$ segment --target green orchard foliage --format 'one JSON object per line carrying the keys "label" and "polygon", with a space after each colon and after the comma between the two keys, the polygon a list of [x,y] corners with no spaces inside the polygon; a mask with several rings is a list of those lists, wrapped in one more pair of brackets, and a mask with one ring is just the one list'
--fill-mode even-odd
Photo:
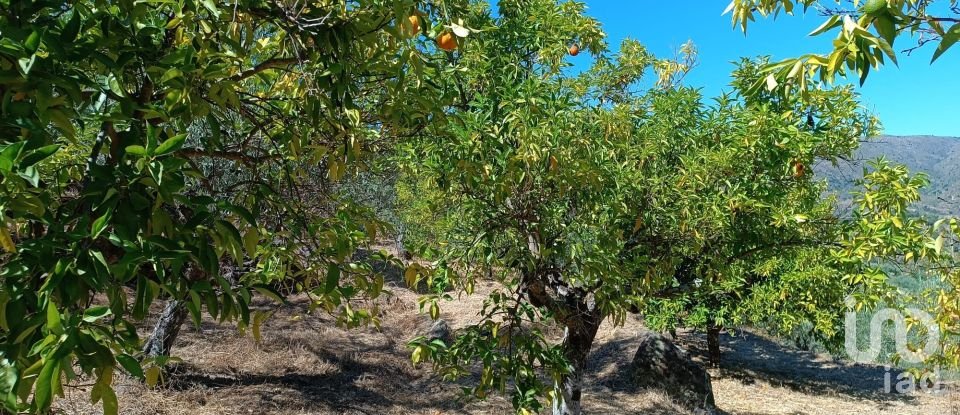
{"label": "green orchard foliage", "polygon": [[794,9],[801,8],[804,14],[813,6],[829,17],[810,35],[820,35],[826,33],[836,33],[831,52],[824,54],[809,54],[775,63],[765,69],[771,76],[764,82],[758,83],[754,86],[759,89],[765,84],[772,90],[779,82],[799,84],[803,90],[814,87],[806,81],[806,76],[815,75],[824,81],[832,82],[837,75],[845,76],[849,74],[858,76],[862,85],[871,69],[876,69],[885,64],[887,59],[896,65],[899,54],[894,48],[897,39],[907,37],[913,45],[903,51],[909,53],[929,43],[936,45],[931,61],[935,61],[960,40],[960,14],[956,0],[880,0],[852,1],[853,8],[849,8],[851,2],[821,2],[813,0],[732,0],[726,11],[731,14],[734,26],[740,26],[745,33],[748,25],[758,15],[762,17],[777,16],[781,13],[794,14]]}
{"label": "green orchard foliage", "polygon": [[[873,133],[877,121],[862,114],[849,87],[811,93],[812,104],[778,94],[747,95],[742,87],[763,78],[758,63],[744,62],[736,77],[737,94],[722,97],[708,106],[696,90],[675,86],[690,65],[687,59],[659,60],[647,52],[639,42],[627,40],[618,55],[606,54],[600,37],[595,46],[582,41],[595,56],[594,67],[574,77],[561,70],[565,63],[551,60],[554,48],[564,50],[564,39],[585,38],[584,32],[565,33],[566,20],[585,19],[576,11],[540,21],[546,34],[524,34],[532,17],[504,1],[496,18],[481,10],[464,18],[469,27],[484,28],[468,37],[456,62],[472,69],[447,78],[449,88],[463,92],[455,105],[456,122],[432,126],[427,140],[411,143],[406,152],[416,175],[430,178],[458,210],[451,242],[430,266],[414,264],[405,273],[409,283],[447,281],[469,295],[478,279],[491,274],[505,287],[487,297],[477,323],[463,329],[452,344],[418,338],[412,344],[414,362],[430,361],[445,378],[467,376],[476,363],[482,367],[480,378],[465,391],[480,399],[493,392],[509,393],[519,411],[541,410],[544,398],[571,414],[584,363],[599,322],[608,317],[619,323],[630,309],[648,309],[656,298],[713,292],[745,292],[748,286],[775,285],[774,278],[801,279],[797,284],[810,291],[817,281],[807,276],[782,277],[782,270],[758,270],[776,257],[797,265],[812,248],[837,245],[842,230],[831,205],[820,200],[822,185],[802,170],[816,159],[833,159],[851,154],[859,139]],[[541,15],[556,16],[562,7],[547,1],[522,2]],[[843,283],[818,303],[841,299],[854,283]],[[644,92],[640,86],[645,71],[657,72],[657,86]],[[431,294],[422,300],[436,318],[441,294]],[[565,340],[559,344],[547,328],[553,322],[565,329]],[[509,51],[501,47],[515,41]],[[812,251],[826,257],[829,251]]]}
{"label": "green orchard foliage", "polygon": [[[702,162],[684,168],[684,174],[713,179],[692,188],[678,187],[676,200],[688,200],[681,195],[687,192],[714,205],[678,207],[680,212],[716,212],[696,227],[694,250],[677,252],[677,277],[683,289],[672,289],[646,303],[645,310],[650,327],[661,330],[678,326],[701,328],[736,327],[745,323],[759,323],[789,333],[809,321],[818,335],[829,338],[842,332],[839,326],[846,310],[845,297],[859,291],[878,298],[887,288],[882,285],[866,287],[861,280],[843,280],[846,272],[862,272],[862,263],[840,263],[832,259],[831,252],[842,245],[839,240],[849,223],[836,215],[832,199],[821,199],[826,184],[814,177],[814,162],[832,162],[851,155],[859,140],[875,133],[877,122],[861,111],[850,87],[811,91],[804,103],[797,94],[769,94],[726,96],[719,99],[697,129],[704,138],[711,131],[714,139],[700,138],[683,147]],[[744,61],[735,72],[733,85],[743,91],[762,77],[762,62]]]}
{"label": "green orchard foliage", "polygon": [[[903,51],[909,53],[929,43],[936,45],[931,61],[937,60],[960,40],[960,18],[957,1],[883,0],[853,1],[854,9],[844,11],[842,1],[834,10],[822,4],[816,6],[826,11],[829,17],[811,35],[837,32],[832,51],[827,54],[811,54],[765,66],[763,72],[768,75],[762,80],[756,80],[748,89],[751,95],[800,93],[804,98],[816,87],[815,78],[832,83],[836,75],[856,74],[864,82],[871,68],[879,68],[888,58],[896,65],[898,53],[894,50],[894,42],[903,36],[913,43]],[[930,356],[931,364],[960,366],[960,276],[955,249],[958,228],[955,218],[942,219],[932,226],[904,213],[905,205],[916,199],[915,190],[923,180],[911,177],[903,168],[881,161],[868,176],[867,187],[857,205],[864,213],[857,217],[856,226],[848,236],[849,245],[839,255],[845,261],[870,263],[894,261],[916,265],[941,279],[938,287],[926,293],[920,303],[930,304],[941,336],[942,347],[937,356]],[[791,15],[795,6],[802,6],[805,11],[819,2],[803,0],[733,0],[727,10],[733,17],[733,22],[744,30],[756,15],[777,16],[781,11]],[[877,272],[857,278],[873,279],[877,283],[885,277],[876,267]]]}
{"label": "green orchard foliage", "polygon": [[[159,296],[184,300],[198,323],[202,309],[218,320],[235,320],[258,336],[262,315],[251,315],[249,304],[255,293],[278,298],[273,289],[282,286],[309,293],[315,307],[336,315],[341,325],[377,324],[376,310],[357,309],[352,299],[376,297],[384,282],[368,265],[351,260],[354,249],[374,239],[386,227],[367,211],[337,196],[332,183],[364,167],[366,158],[444,114],[439,109],[445,96],[430,79],[445,62],[432,60],[433,40],[458,7],[450,2],[384,1],[289,3],[254,0],[76,2],[0,0],[0,240],[0,349],[2,406],[9,411],[45,412],[66,383],[85,373],[95,379],[91,400],[102,401],[104,413],[118,413],[118,403],[111,384],[118,362],[126,373],[156,384],[162,362],[141,361],[136,326]],[[421,33],[413,33],[407,16],[419,14]]]}

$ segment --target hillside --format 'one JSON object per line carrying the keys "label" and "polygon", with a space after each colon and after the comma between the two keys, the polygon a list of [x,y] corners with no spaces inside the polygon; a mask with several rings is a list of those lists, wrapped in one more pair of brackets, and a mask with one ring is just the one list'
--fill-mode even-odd
{"label": "hillside", "polygon": [[[377,300],[383,315],[382,328],[339,329],[328,314],[309,311],[309,300],[301,295],[280,307],[259,298],[254,308],[277,310],[264,324],[262,343],[240,333],[229,323],[220,324],[206,316],[201,327],[187,326],[173,353],[182,359],[164,379],[164,387],[151,390],[138,381],[119,374],[114,380],[120,399],[120,414],[133,415],[295,414],[302,415],[506,415],[514,413],[508,399],[497,395],[486,401],[465,400],[457,384],[443,381],[426,366],[413,367],[406,341],[430,324],[429,317],[417,312],[415,304],[418,294],[404,287],[397,270],[387,282],[388,294]],[[713,388],[721,415],[802,415],[869,414],[912,415],[931,414],[960,415],[960,399],[955,392],[895,394],[882,391],[887,376],[895,376],[880,366],[847,363],[827,356],[783,346],[758,332],[746,330],[722,334],[723,360],[720,368],[710,370]],[[657,415],[694,415],[660,391],[632,389],[624,370],[638,347],[639,334],[645,329],[641,318],[631,314],[620,328],[605,321],[589,358],[585,404],[588,414]],[[477,285],[477,294],[444,304],[441,316],[455,329],[475,321],[487,294],[501,287],[487,280]],[[56,402],[54,413],[65,415],[98,414],[100,407],[89,403],[90,379],[78,378],[64,388],[65,398]],[[706,358],[706,337],[687,331],[679,331],[679,342],[702,364]],[[560,336],[560,330],[547,330],[552,337]]]}
{"label": "hillside", "polygon": [[819,163],[814,169],[817,175],[827,179],[831,191],[837,194],[841,208],[849,208],[851,201],[850,191],[855,188],[855,180],[861,178],[867,161],[883,156],[892,161],[905,164],[913,172],[924,172],[929,176],[930,186],[923,190],[921,203],[916,207],[919,213],[936,217],[951,215],[960,215],[960,138],[928,136],[884,136],[864,143],[856,154],[851,160],[840,162],[838,166],[833,166],[827,163]]}

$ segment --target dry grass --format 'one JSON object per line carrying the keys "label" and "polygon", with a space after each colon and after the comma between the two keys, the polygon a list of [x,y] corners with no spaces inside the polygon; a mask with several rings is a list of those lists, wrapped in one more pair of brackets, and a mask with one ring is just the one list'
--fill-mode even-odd
{"label": "dry grass", "polygon": [[[482,402],[462,400],[458,387],[435,378],[427,368],[413,368],[405,344],[429,319],[416,313],[416,294],[393,283],[392,294],[379,302],[384,312],[382,330],[371,328],[346,331],[336,328],[328,316],[308,313],[305,298],[280,308],[263,329],[263,341],[258,344],[249,336],[240,336],[232,326],[205,321],[200,328],[186,327],[174,352],[184,360],[166,376],[164,388],[151,390],[128,378],[116,378],[122,413],[135,415],[176,414],[204,415],[223,414],[512,414],[509,401],[501,396]],[[844,364],[822,356],[785,348],[759,335],[744,332],[735,337],[724,337],[724,367],[711,372],[718,406],[729,414],[933,414],[960,415],[960,397],[957,393],[938,396],[920,394],[894,395],[881,393],[884,371],[878,367]],[[593,414],[688,414],[661,391],[630,391],[618,370],[628,364],[637,346],[636,337],[643,328],[641,320],[632,317],[623,327],[603,326],[590,359],[589,389],[585,393],[586,412]],[[477,288],[478,294],[447,305],[442,316],[455,328],[473,321],[484,295],[497,287],[489,283]],[[66,387],[66,398],[57,402],[56,412],[66,414],[97,414],[98,406],[88,404],[86,387]],[[681,333],[680,342],[696,356],[702,356],[703,338],[690,333]]]}

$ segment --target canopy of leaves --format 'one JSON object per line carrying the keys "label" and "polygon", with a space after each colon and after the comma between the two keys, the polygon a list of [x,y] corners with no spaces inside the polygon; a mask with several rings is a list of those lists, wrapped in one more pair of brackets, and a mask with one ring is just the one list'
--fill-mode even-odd
{"label": "canopy of leaves", "polygon": [[[432,127],[423,141],[412,142],[407,151],[414,176],[430,178],[455,207],[454,236],[439,260],[428,267],[416,264],[406,271],[409,283],[453,280],[454,285],[469,294],[477,279],[492,273],[505,288],[490,295],[477,323],[463,330],[453,343],[414,341],[413,362],[431,361],[446,378],[465,376],[474,363],[482,365],[482,376],[467,392],[477,397],[509,389],[516,408],[538,410],[543,400],[559,401],[558,383],[578,370],[583,351],[573,352],[568,341],[557,345],[542,329],[553,321],[571,332],[609,317],[619,322],[630,309],[654,311],[663,299],[724,297],[709,309],[736,308],[737,318],[755,315],[760,300],[789,293],[790,300],[769,304],[767,316],[781,313],[797,320],[814,319],[824,332],[835,333],[845,295],[859,291],[864,302],[877,297],[885,282],[862,278],[875,272],[871,266],[840,254],[855,224],[836,218],[832,203],[819,199],[824,186],[809,173],[814,160],[849,156],[861,138],[876,133],[876,120],[863,114],[850,87],[812,91],[805,100],[779,94],[747,94],[748,87],[763,79],[762,63],[744,61],[735,75],[736,92],[706,105],[697,91],[675,83],[691,65],[653,57],[638,41],[626,40],[617,55],[608,54],[599,42],[587,48],[595,54],[596,65],[579,75],[568,74],[551,54],[585,32],[564,33],[567,20],[584,19],[574,11],[541,21],[546,33],[530,34],[527,25],[532,16],[504,6],[496,18],[483,11],[464,19],[470,27],[485,28],[467,39],[457,62],[471,69],[447,80],[447,88],[463,91],[454,105],[457,122]],[[557,16],[564,6],[543,0],[531,8],[539,16]],[[640,88],[644,73],[653,70],[659,79],[654,88]],[[424,297],[434,317],[441,294]],[[822,268],[807,266],[811,256],[824,260]]]}
{"label": "canopy of leaves", "polygon": [[[257,335],[263,316],[250,314],[249,303],[255,293],[278,299],[277,288],[307,292],[316,308],[335,314],[342,325],[378,324],[376,310],[356,309],[351,299],[377,297],[384,279],[351,257],[356,248],[371,241],[386,228],[370,212],[340,197],[333,183],[364,167],[367,159],[420,128],[431,117],[442,117],[443,93],[424,81],[444,65],[423,53],[435,50],[432,38],[459,6],[452,2],[381,1],[289,3],[255,0],[72,2],[8,0],[0,2],[0,242],[0,357],[3,367],[2,406],[10,411],[45,412],[64,384],[82,373],[96,376],[91,399],[102,402],[105,414],[118,412],[111,384],[117,363],[130,374],[156,384],[162,362],[141,361],[136,326],[159,296],[183,300],[198,323],[203,309],[218,320],[236,320]],[[415,32],[407,17],[418,13],[423,24]]]}
{"label": "canopy of leaves", "polygon": [[857,76],[862,84],[868,76],[871,69],[880,68],[888,59],[896,65],[900,54],[894,48],[896,40],[905,38],[914,44],[902,51],[908,54],[929,43],[936,45],[931,61],[935,61],[960,40],[960,9],[956,0],[865,0],[822,2],[815,0],[732,0],[725,12],[731,14],[734,26],[739,26],[744,32],[757,15],[777,17],[780,13],[793,14],[797,7],[806,13],[813,7],[826,20],[809,35],[836,33],[831,52],[823,54],[809,54],[775,63],[764,70],[771,75],[764,81],[754,85],[755,90],[765,85],[773,91],[780,82],[799,86],[801,92],[813,87],[806,78],[817,75],[822,81],[833,82],[837,75],[845,76],[849,74]]}

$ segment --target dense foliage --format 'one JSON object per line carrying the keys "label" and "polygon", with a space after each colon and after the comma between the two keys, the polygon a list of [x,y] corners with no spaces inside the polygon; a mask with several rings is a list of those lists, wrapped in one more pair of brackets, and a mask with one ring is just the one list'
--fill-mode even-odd
{"label": "dense foliage", "polygon": [[[764,68],[765,78],[754,83],[749,91],[751,95],[764,94],[764,90],[782,94],[798,89],[803,97],[820,84],[810,81],[815,76],[828,83],[834,82],[837,75],[857,75],[862,85],[872,68],[880,68],[887,58],[896,65],[898,56],[911,53],[928,45],[936,45],[932,53],[931,63],[939,59],[960,40],[960,9],[956,0],[871,0],[847,2],[820,2],[813,0],[733,0],[726,10],[732,14],[733,22],[744,30],[756,16],[777,16],[782,12],[791,15],[796,7],[802,6],[804,12],[813,7],[826,19],[811,35],[836,32],[832,50],[826,54],[808,54],[769,65]],[[878,195],[890,197],[891,192],[901,192],[906,196],[900,202],[887,205],[878,202],[868,191],[857,200],[862,208],[886,210],[886,216],[902,216],[895,223],[875,215],[859,215],[859,228],[865,235],[857,237],[857,249],[847,251],[861,260],[876,261],[876,254],[894,256],[897,261],[918,266],[939,278],[939,283],[924,292],[918,302],[929,305],[928,311],[933,312],[942,345],[938,353],[927,357],[932,366],[960,367],[960,270],[954,250],[960,229],[956,218],[943,218],[930,226],[916,218],[905,221],[900,210],[906,208],[904,203],[917,199],[913,191],[919,187],[915,180],[902,181],[908,175],[901,167],[880,166],[870,177],[882,180],[880,185],[867,187]],[[893,48],[898,38],[912,42],[899,53]]]}
{"label": "dense foliage", "polygon": [[[871,69],[878,69],[888,60],[896,66],[899,56],[908,55],[928,44],[935,45],[931,61],[936,61],[960,40],[960,9],[956,0],[876,0],[832,1],[822,2],[818,0],[732,0],[724,13],[731,13],[734,26],[738,26],[745,32],[758,15],[763,17],[794,14],[796,10],[802,8],[801,14],[813,9],[826,18],[824,22],[809,35],[813,36],[836,32],[830,53],[810,54],[785,60],[769,66],[766,71],[771,75],[753,86],[757,89],[764,87],[775,89],[780,83],[797,84],[803,92],[817,85],[807,80],[810,75],[817,75],[822,81],[833,82],[836,76],[855,75],[864,83]],[[898,53],[895,42],[904,38],[913,43]]]}
{"label": "dense foliage", "polygon": [[[875,134],[876,120],[862,113],[850,88],[822,89],[801,95],[747,91],[764,76],[761,63],[743,62],[734,76],[735,92],[706,104],[697,91],[676,83],[690,67],[685,56],[670,60],[656,59],[637,41],[627,40],[613,56],[599,44],[587,43],[597,62],[583,74],[569,75],[553,54],[585,32],[563,33],[580,11],[541,0],[528,9],[502,7],[496,17],[482,11],[466,20],[469,27],[493,28],[469,36],[459,61],[471,68],[449,86],[467,92],[455,106],[458,122],[431,128],[427,138],[408,150],[419,174],[430,177],[457,208],[453,241],[431,268],[416,264],[406,271],[409,281],[432,284],[439,274],[469,294],[479,278],[492,275],[505,287],[489,296],[476,324],[463,330],[452,344],[422,339],[413,343],[413,361],[430,361],[449,379],[468,375],[474,364],[482,365],[482,375],[468,391],[479,398],[495,391],[508,392],[519,410],[540,410],[543,398],[553,403],[555,413],[578,413],[583,366],[599,324],[607,318],[620,322],[628,311],[640,311],[666,325],[679,318],[692,325],[774,320],[786,331],[802,321],[812,321],[824,338],[839,334],[847,295],[855,295],[862,305],[881,300],[888,287],[879,265],[855,256],[864,250],[858,238],[876,237],[880,243],[897,235],[859,228],[903,220],[906,210],[887,210],[886,202],[902,205],[916,198],[907,192],[875,192],[900,183],[900,175],[870,179],[865,197],[885,200],[879,207],[868,205],[854,219],[837,218],[833,204],[820,198],[824,186],[810,174],[813,160],[831,160],[851,154],[863,137]],[[543,20],[544,33],[527,33],[526,22],[535,16],[559,16]],[[562,339],[552,338],[544,328],[555,323],[565,330]],[[646,71],[655,71],[657,82],[643,82]],[[423,299],[436,305],[440,294]],[[503,44],[516,45],[508,51],[496,49]],[[888,257],[893,250],[869,254]]]}
{"label": "dense foliage", "polygon": [[[450,288],[470,294],[480,278],[494,277],[503,287],[488,297],[476,323],[459,331],[454,342],[414,340],[413,362],[429,361],[448,379],[481,371],[467,391],[478,398],[508,389],[518,412],[536,411],[549,401],[557,413],[579,413],[584,362],[601,322],[621,322],[628,311],[645,313],[652,325],[718,326],[763,321],[786,331],[806,321],[825,337],[833,336],[848,293],[864,306],[883,300],[888,288],[883,268],[891,258],[925,264],[948,260],[944,255],[960,225],[948,220],[932,228],[906,211],[924,180],[883,162],[874,165],[851,217],[838,217],[810,170],[815,160],[832,160],[852,153],[861,138],[876,133],[876,120],[862,113],[850,88],[812,88],[814,71],[790,71],[794,81],[773,89],[765,62],[743,61],[734,74],[734,92],[709,101],[680,81],[696,62],[696,49],[688,43],[671,59],[657,58],[632,39],[610,54],[599,22],[586,16],[583,3],[550,0],[456,1],[385,0],[294,2],[264,0],[76,1],[0,0],[0,394],[4,411],[48,412],[65,382],[91,379],[91,399],[107,413],[119,412],[112,383],[118,370],[156,385],[168,356],[144,357],[137,328],[161,298],[183,303],[198,324],[204,311],[218,321],[233,321],[256,336],[267,314],[250,312],[251,298],[304,294],[314,309],[333,314],[341,326],[379,325],[379,310],[369,300],[383,292],[384,278],[356,252],[391,234],[432,263],[412,262],[405,272],[408,282],[431,287],[419,302],[435,319]],[[942,329],[956,328],[960,307],[956,297],[940,295]],[[570,58],[590,54],[594,65],[581,73],[571,71]],[[565,332],[561,340],[547,329],[558,325]],[[861,42],[883,43],[854,30]],[[957,274],[950,273],[945,288],[956,286]]]}
{"label": "dense foliage", "polygon": [[436,49],[431,37],[445,30],[438,22],[457,9],[447,3],[403,1],[288,3],[265,1],[64,2],[11,0],[0,2],[0,175],[0,241],[3,251],[0,279],[0,343],[3,407],[11,411],[45,412],[63,385],[81,373],[95,376],[91,399],[102,402],[105,413],[118,412],[111,384],[117,362],[128,373],[156,384],[162,361],[140,360],[136,324],[160,296],[183,300],[197,322],[204,308],[212,317],[252,327],[255,336],[263,316],[249,313],[251,295],[277,296],[273,288],[287,287],[310,294],[314,307],[334,313],[345,326],[378,322],[375,310],[354,309],[350,299],[378,296],[384,281],[367,266],[351,260],[354,249],[382,234],[385,225],[363,208],[339,197],[330,184],[364,166],[365,160],[442,113],[438,109],[442,95],[423,80],[443,63],[426,61],[422,51]]}

